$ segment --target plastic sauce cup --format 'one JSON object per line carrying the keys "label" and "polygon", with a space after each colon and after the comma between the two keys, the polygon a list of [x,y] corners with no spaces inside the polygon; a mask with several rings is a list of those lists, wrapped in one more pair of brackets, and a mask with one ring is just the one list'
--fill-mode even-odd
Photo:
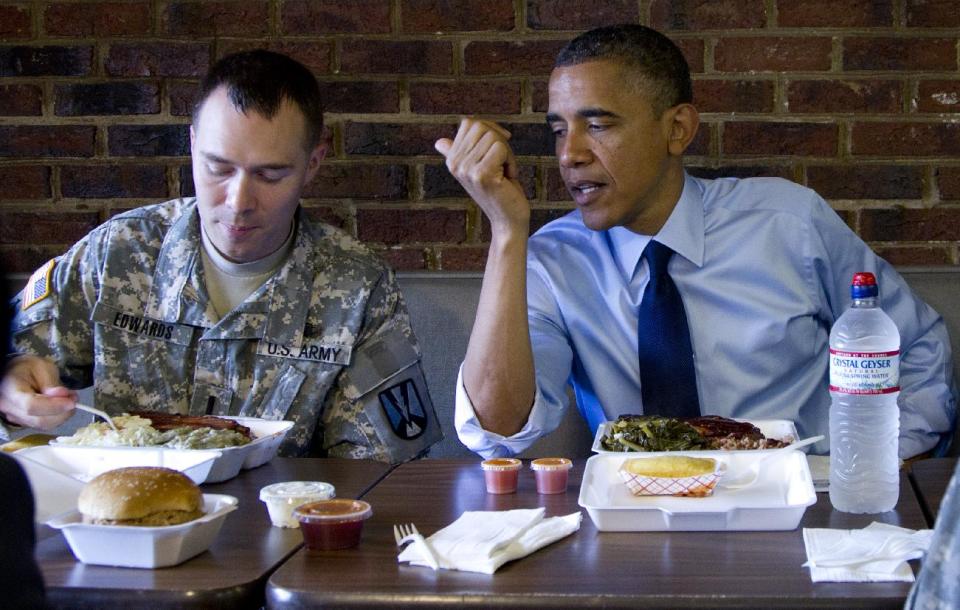
{"label": "plastic sauce cup", "polygon": [[361,500],[339,499],[330,499],[305,504],[294,509],[294,516],[298,519],[307,548],[317,550],[332,550],[356,547],[360,540],[364,521],[372,515],[371,505]]}
{"label": "plastic sauce cup", "polygon": [[495,458],[483,461],[481,465],[484,471],[486,488],[487,492],[493,494],[506,494],[515,493],[517,489],[519,471],[521,466],[521,460],[513,458]]}
{"label": "plastic sauce cup", "polygon": [[333,498],[335,494],[334,486],[328,483],[311,481],[293,481],[272,484],[264,487],[260,490],[260,500],[266,504],[272,524],[277,527],[298,528],[300,523],[293,515],[293,510],[298,506],[311,502]]}
{"label": "plastic sauce cup", "polygon": [[567,491],[569,471],[572,466],[572,460],[565,458],[541,458],[531,461],[531,468],[534,472],[538,494],[557,494]]}

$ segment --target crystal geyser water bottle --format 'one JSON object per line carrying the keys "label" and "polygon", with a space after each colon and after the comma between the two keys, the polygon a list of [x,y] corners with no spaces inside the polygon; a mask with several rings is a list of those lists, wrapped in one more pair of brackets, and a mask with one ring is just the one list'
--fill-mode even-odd
{"label": "crystal geyser water bottle", "polygon": [[899,458],[898,454],[899,414],[898,406],[900,337],[897,327],[878,305],[878,287],[873,273],[855,273],[851,287],[852,305],[835,323],[830,334],[830,390],[832,401],[829,416],[830,442],[830,469],[829,496],[834,509],[854,513],[877,513],[892,510],[897,503],[899,492]]}

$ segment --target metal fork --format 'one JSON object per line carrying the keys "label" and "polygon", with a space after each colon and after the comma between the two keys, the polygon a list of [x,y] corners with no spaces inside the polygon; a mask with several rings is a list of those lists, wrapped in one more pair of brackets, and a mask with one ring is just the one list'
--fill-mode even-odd
{"label": "metal fork", "polygon": [[427,541],[419,532],[414,524],[408,524],[394,525],[394,533],[396,542],[398,547],[402,547],[409,542],[414,542],[419,544],[424,558],[433,570],[439,570],[439,562],[435,554]]}

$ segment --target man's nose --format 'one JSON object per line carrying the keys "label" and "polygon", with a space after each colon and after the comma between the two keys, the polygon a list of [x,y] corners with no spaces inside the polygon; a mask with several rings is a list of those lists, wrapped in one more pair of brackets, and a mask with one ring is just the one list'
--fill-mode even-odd
{"label": "man's nose", "polygon": [[240,171],[236,173],[231,181],[227,191],[225,203],[239,214],[256,206],[256,200],[252,180],[245,172]]}
{"label": "man's nose", "polygon": [[557,154],[561,167],[575,167],[589,162],[592,157],[592,154],[583,136],[572,130],[563,139],[558,142],[557,149]]}

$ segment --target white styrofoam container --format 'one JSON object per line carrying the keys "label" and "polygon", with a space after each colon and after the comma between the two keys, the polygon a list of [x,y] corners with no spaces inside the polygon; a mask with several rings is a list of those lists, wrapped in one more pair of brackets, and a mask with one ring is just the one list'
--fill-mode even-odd
{"label": "white styrofoam container", "polygon": [[47,521],[48,526],[62,531],[73,553],[79,561],[89,564],[141,568],[157,568],[177,565],[207,550],[217,535],[228,513],[236,509],[239,500],[233,496],[217,494],[203,494],[205,516],[180,525],[156,527],[148,527],[84,524],[80,513],[75,510],[57,516]]}
{"label": "white styrofoam container", "polygon": [[[214,459],[210,469],[205,478],[197,483],[212,483],[221,482],[235,477],[241,469],[249,469],[257,467],[269,461],[275,456],[282,441],[295,422],[283,420],[278,421],[244,417],[220,416],[235,421],[249,428],[254,439],[246,445],[213,450],[175,449],[160,447],[98,447],[99,450],[114,452],[118,455],[137,450],[150,450],[158,453],[172,455],[183,454],[187,455],[207,451],[216,451],[219,455]],[[91,449],[74,445],[60,444],[55,441],[52,445],[70,450]]]}
{"label": "white styrofoam container", "polygon": [[[798,432],[793,421],[780,419],[764,420],[753,420],[737,419],[736,421],[748,422],[760,429],[761,433],[767,438],[793,442],[799,440]],[[613,421],[606,421],[599,425],[593,442],[592,449],[595,453],[619,455],[627,454],[651,456],[662,455],[676,452],[626,452],[612,451],[602,448],[601,439],[605,436],[612,425]],[[757,449],[755,450],[736,450],[737,453],[746,452],[757,452],[761,453],[770,449]],[[713,450],[706,453],[720,453],[725,454],[731,452],[727,450]]]}
{"label": "white styrofoam container", "polygon": [[760,460],[756,482],[743,488],[725,489],[722,480],[712,495],[704,497],[634,496],[616,472],[625,460],[648,454],[618,452],[594,455],[586,463],[578,502],[586,511],[600,531],[720,531],[791,530],[797,527],[807,507],[815,503],[817,499],[805,454],[800,451],[790,451],[768,456],[757,451],[725,452],[719,457],[715,451],[682,452],[690,456],[709,457],[723,461],[732,480],[740,479],[742,474],[750,470],[753,462]]}
{"label": "white styrofoam container", "polygon": [[204,482],[208,477],[217,459],[221,457],[221,450],[200,450],[185,452],[175,452],[163,451],[153,447],[130,447],[121,452],[114,451],[112,447],[100,447],[52,445],[22,449],[14,454],[19,458],[23,458],[39,464],[80,481],[85,482],[104,472],[124,467],[139,466],[153,466],[170,468],[182,472],[198,484]]}

